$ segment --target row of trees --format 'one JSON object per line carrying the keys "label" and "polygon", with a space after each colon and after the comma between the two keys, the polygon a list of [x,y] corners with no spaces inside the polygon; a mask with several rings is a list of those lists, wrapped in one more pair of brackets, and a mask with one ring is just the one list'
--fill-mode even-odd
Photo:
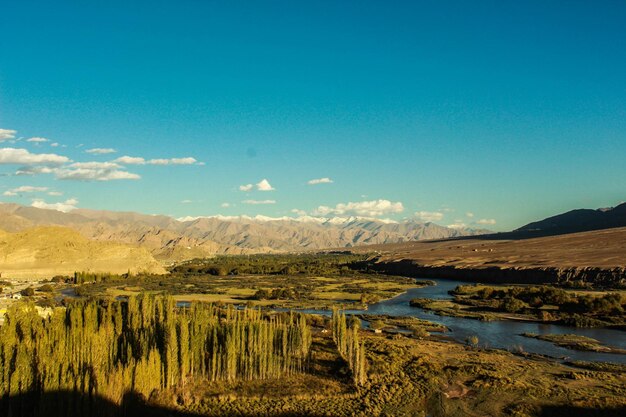
{"label": "row of trees", "polygon": [[107,282],[124,281],[132,276],[129,272],[125,274],[98,273],[81,271],[82,272],[75,272],[73,278],[73,283],[75,284]]}
{"label": "row of trees", "polygon": [[348,364],[350,368],[354,382],[358,385],[363,385],[367,380],[366,366],[365,349],[363,343],[359,341],[359,336],[360,322],[356,317],[352,317],[349,327],[347,323],[346,315],[335,308],[332,313],[332,331],[333,339],[337,347],[340,354]]}
{"label": "row of trees", "polygon": [[294,275],[298,274],[317,275],[349,275],[357,273],[355,270],[360,263],[367,259],[367,255],[358,255],[346,253],[328,253],[324,254],[254,255],[220,256],[208,259],[196,259],[177,266],[172,269],[172,273],[187,274],[204,274],[224,276],[226,275],[273,274]]}
{"label": "row of trees", "polygon": [[188,309],[176,308],[172,297],[141,296],[124,302],[79,301],[63,309],[58,309],[48,318],[42,319],[31,304],[17,304],[7,313],[4,325],[0,327],[0,397],[36,392],[64,391],[100,396],[119,403],[125,393],[132,391],[148,397],[153,391],[184,383],[192,378],[203,378],[209,380],[264,379],[301,372],[308,363],[311,333],[303,315],[287,313],[280,315],[265,316],[258,310],[221,309],[209,304],[194,303]]}

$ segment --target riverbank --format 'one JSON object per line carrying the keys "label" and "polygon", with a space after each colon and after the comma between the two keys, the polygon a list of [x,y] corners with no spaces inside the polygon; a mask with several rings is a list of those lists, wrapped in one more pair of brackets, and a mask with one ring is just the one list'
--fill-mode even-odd
{"label": "riverbank", "polygon": [[541,335],[528,333],[521,336],[547,341],[566,348],[582,351],[600,352],[618,354],[626,354],[626,349],[622,349],[604,345],[600,342],[592,338],[573,334],[557,335]]}

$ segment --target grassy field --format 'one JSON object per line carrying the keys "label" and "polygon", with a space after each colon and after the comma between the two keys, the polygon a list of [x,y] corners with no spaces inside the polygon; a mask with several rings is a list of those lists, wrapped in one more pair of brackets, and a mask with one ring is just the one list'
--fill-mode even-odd
{"label": "grassy field", "polygon": [[[328,308],[337,304],[355,304],[362,307],[369,303],[393,297],[419,285],[414,279],[371,274],[359,274],[328,276],[286,275],[251,275],[221,276],[207,274],[175,275],[167,277],[130,278],[122,282],[117,281],[83,284],[75,287],[81,296],[109,296],[114,297],[136,295],[140,293],[171,294],[179,301],[198,301],[283,307],[290,308]],[[254,296],[260,290],[265,290],[270,293],[275,290],[285,290],[288,296],[274,299],[259,299]]]}

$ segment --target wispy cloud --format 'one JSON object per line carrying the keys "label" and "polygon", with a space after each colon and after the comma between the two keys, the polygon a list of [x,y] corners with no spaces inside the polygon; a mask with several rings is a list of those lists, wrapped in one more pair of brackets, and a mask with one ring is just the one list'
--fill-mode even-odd
{"label": "wispy cloud", "polygon": [[121,157],[114,160],[113,162],[128,165],[201,165],[202,163],[198,162],[195,158],[191,157],[175,158],[169,158],[151,159],[147,160],[142,157],[134,157],[126,155]]}
{"label": "wispy cloud", "polygon": [[327,177],[323,177],[325,178],[312,179],[307,182],[307,184],[312,185],[322,184],[326,184],[333,183],[333,182],[334,181]]}
{"label": "wispy cloud", "polygon": [[62,180],[94,181],[132,180],[137,180],[142,178],[137,174],[126,171],[117,169],[105,168],[60,168],[53,171],[57,179]]}
{"label": "wispy cloud", "polygon": [[467,212],[466,215],[468,218],[472,218],[474,217],[474,213],[470,212]]}
{"label": "wispy cloud", "polygon": [[182,204],[189,204],[193,203],[193,201],[188,199],[184,199],[186,200],[182,200],[181,203]]}
{"label": "wispy cloud", "polygon": [[496,224],[496,220],[494,219],[481,219],[476,222],[476,223],[482,225],[494,225]]}
{"label": "wispy cloud", "polygon": [[394,214],[404,212],[404,205],[400,202],[392,202],[388,200],[380,199],[377,200],[357,202],[339,203],[335,207],[321,206],[314,210],[314,215],[352,215],[374,217],[380,216],[386,214]]}
{"label": "wispy cloud", "polygon": [[426,211],[419,211],[415,213],[415,217],[419,220],[426,222],[433,222],[442,220],[444,216],[444,213],[436,211],[432,212]]}
{"label": "wispy cloud", "polygon": [[45,138],[39,137],[32,137],[28,139],[27,138],[26,142],[35,143],[37,144],[42,143],[49,142],[50,140]]}
{"label": "wispy cloud", "polygon": [[74,198],[72,198],[63,202],[53,203],[48,203],[42,199],[37,199],[33,200],[31,206],[37,208],[44,209],[48,209],[55,210],[63,212],[68,212],[73,210],[77,208],[78,200]]}
{"label": "wispy cloud", "polygon": [[274,200],[246,200],[242,201],[243,204],[254,205],[263,205],[276,204],[276,201]]}
{"label": "wispy cloud", "polygon": [[99,155],[116,153],[117,152],[115,149],[111,148],[93,148],[91,149],[85,150],[86,153],[91,154]]}
{"label": "wispy cloud", "polygon": [[118,164],[113,162],[103,162],[91,161],[89,162],[79,162],[73,163],[68,167],[73,168],[96,169],[118,169],[122,167]]}
{"label": "wispy cloud", "polygon": [[114,160],[113,162],[126,165],[144,165],[146,164],[146,160],[144,158],[140,157],[133,157],[125,155]]}
{"label": "wispy cloud", "polygon": [[227,208],[231,207],[231,204],[227,202],[225,202],[220,205],[223,208]]}
{"label": "wispy cloud", "polygon": [[53,154],[40,154],[32,153],[25,149],[17,148],[0,148],[0,164],[38,165],[59,165],[70,162],[70,159],[64,156]]}
{"label": "wispy cloud", "polygon": [[16,196],[20,194],[25,193],[43,192],[48,190],[48,187],[26,186],[22,186],[8,190],[3,193],[4,196]]}
{"label": "wispy cloud", "polygon": [[6,129],[0,129],[0,142],[14,139],[17,132],[16,130]]}
{"label": "wispy cloud", "polygon": [[241,185],[239,186],[239,190],[244,192],[248,192],[252,190],[254,186],[252,185],[254,184],[244,184],[246,185]]}

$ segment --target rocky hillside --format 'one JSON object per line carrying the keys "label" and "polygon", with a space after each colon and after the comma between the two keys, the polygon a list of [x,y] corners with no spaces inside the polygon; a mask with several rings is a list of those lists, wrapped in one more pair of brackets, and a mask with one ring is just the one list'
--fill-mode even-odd
{"label": "rocky hillside", "polygon": [[101,242],[89,240],[72,229],[61,227],[53,226],[49,227],[35,227],[19,232],[11,233],[0,231],[0,272],[3,278],[33,278],[50,277],[57,274],[70,275],[77,271],[106,272],[115,273],[136,272],[165,273],[163,267],[148,251],[142,248],[111,242]]}
{"label": "rocky hillside", "polygon": [[99,211],[81,209],[66,213],[11,204],[0,204],[0,230],[17,231],[33,226],[50,225],[70,227],[89,239],[120,242],[138,245],[147,249],[158,259],[173,261],[218,254],[266,253],[286,251],[313,250],[334,247],[404,242],[427,239],[436,239],[480,234],[485,231],[448,228],[431,223],[420,223],[412,221],[394,222],[352,217],[346,218],[288,217],[275,219],[259,216],[253,218],[244,216],[232,217],[220,216],[182,219],[178,220],[165,216],[154,216],[135,213]]}

